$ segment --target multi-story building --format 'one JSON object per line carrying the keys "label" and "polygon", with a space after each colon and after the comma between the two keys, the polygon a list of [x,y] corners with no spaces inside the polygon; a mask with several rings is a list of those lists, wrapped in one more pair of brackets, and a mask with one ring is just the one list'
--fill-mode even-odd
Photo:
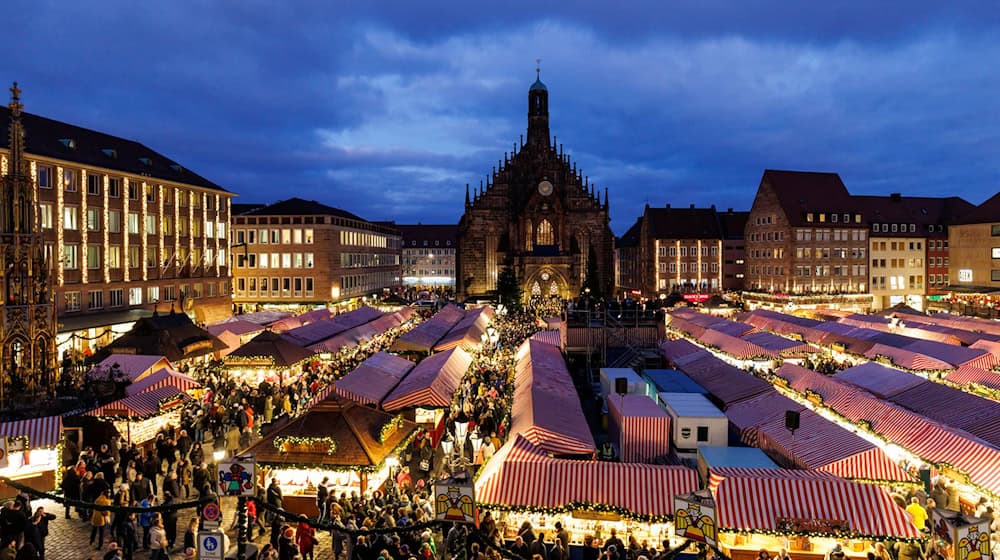
{"label": "multi-story building", "polygon": [[948,242],[951,260],[949,270],[950,283],[949,300],[950,310],[1000,319],[1000,193],[997,193],[948,227]]}
{"label": "multi-story building", "polygon": [[755,293],[744,297],[749,305],[783,306],[794,305],[840,307],[861,310],[870,309],[871,297],[868,293],[868,226],[863,222],[861,208],[847,190],[839,176],[835,173],[765,170],[747,222],[745,233],[747,289]]}
{"label": "multi-story building", "polygon": [[400,234],[394,227],[368,221],[349,212],[312,201],[293,198],[268,205],[237,205],[233,218],[234,250],[234,303],[245,309],[259,304],[289,307],[330,303],[351,306],[361,297],[381,293],[383,289],[397,287],[400,282]]}
{"label": "multi-story building", "polygon": [[[726,289],[727,270],[725,265],[726,243],[730,241],[731,267],[742,266],[742,226],[746,219],[747,212],[717,212],[714,206],[710,208],[675,208],[668,205],[664,208],[653,208],[647,205],[642,215],[622,237],[618,247],[619,273],[619,290],[628,296],[650,298],[672,292],[715,292]],[[729,271],[729,275],[735,280],[736,271]]]}
{"label": "multi-story building", "polygon": [[446,224],[442,225],[417,225],[397,225],[402,241],[401,259],[402,281],[404,286],[420,289],[430,289],[444,287],[455,288],[455,256],[457,244],[457,225]]}
{"label": "multi-story building", "polygon": [[873,310],[880,310],[901,303],[918,310],[925,310],[925,299],[933,279],[935,288],[939,285],[940,270],[948,268],[948,243],[941,235],[955,218],[971,211],[974,207],[962,198],[903,197],[899,192],[887,196],[853,196],[863,210],[865,221],[870,227],[869,239],[870,255],[870,287],[873,298]]}
{"label": "multi-story building", "polygon": [[[24,112],[20,119],[26,132],[24,148],[31,181],[37,185],[37,208],[46,256],[51,257],[55,300],[59,321],[57,339],[59,352],[103,346],[130,328],[138,318],[150,315],[155,307],[184,309],[200,322],[212,322],[231,314],[230,273],[228,265],[230,192],[140,143]],[[8,170],[11,156],[7,130],[0,134],[0,166]],[[0,107],[0,122],[7,124],[12,110]]]}
{"label": "multi-story building", "polygon": [[749,218],[749,211],[735,211],[729,207],[726,212],[719,212],[718,216],[723,236],[723,291],[742,291],[745,286],[745,276],[746,268],[745,263],[746,255],[744,234],[747,222]]}

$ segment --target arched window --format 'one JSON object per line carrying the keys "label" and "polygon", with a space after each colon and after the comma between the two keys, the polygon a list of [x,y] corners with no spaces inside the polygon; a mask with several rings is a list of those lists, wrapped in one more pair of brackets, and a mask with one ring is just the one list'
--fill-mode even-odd
{"label": "arched window", "polygon": [[553,228],[549,220],[543,219],[539,225],[537,231],[537,236],[536,241],[538,245],[554,245],[555,243]]}
{"label": "arched window", "polygon": [[530,221],[525,222],[525,251],[533,251],[532,232],[532,225]]}

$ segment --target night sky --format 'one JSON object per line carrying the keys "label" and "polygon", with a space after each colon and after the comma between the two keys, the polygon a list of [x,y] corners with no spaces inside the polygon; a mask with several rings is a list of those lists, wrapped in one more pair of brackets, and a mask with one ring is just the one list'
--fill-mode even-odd
{"label": "night sky", "polygon": [[961,195],[976,205],[1000,189],[1000,12],[995,2],[696,1],[610,2],[339,2],[255,1],[83,2],[15,0],[6,4],[0,79],[20,82],[27,111],[143,142],[239,195],[235,202],[271,202],[292,196],[318,200],[375,220],[455,222],[461,214],[466,182],[476,186],[526,129],[527,89],[535,78],[535,58],[541,58],[542,78],[549,88],[551,130],[599,189],[610,188],[613,231],[621,235],[647,203],[748,208],[765,167],[839,172],[850,190],[859,194]]}

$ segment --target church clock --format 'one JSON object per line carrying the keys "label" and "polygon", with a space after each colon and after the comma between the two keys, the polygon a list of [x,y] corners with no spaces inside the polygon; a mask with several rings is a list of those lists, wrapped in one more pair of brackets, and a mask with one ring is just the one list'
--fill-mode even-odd
{"label": "church clock", "polygon": [[551,195],[553,191],[553,187],[552,183],[547,180],[544,180],[539,183],[538,187],[538,191],[541,195],[546,197]]}

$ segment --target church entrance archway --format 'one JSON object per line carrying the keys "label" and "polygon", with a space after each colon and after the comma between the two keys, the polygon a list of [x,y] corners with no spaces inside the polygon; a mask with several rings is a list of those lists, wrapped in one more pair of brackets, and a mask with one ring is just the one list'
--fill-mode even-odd
{"label": "church entrance archway", "polygon": [[568,288],[568,283],[565,277],[557,271],[547,268],[543,268],[530,275],[523,286],[522,290],[525,298],[540,298],[557,297],[565,299],[571,297]]}

